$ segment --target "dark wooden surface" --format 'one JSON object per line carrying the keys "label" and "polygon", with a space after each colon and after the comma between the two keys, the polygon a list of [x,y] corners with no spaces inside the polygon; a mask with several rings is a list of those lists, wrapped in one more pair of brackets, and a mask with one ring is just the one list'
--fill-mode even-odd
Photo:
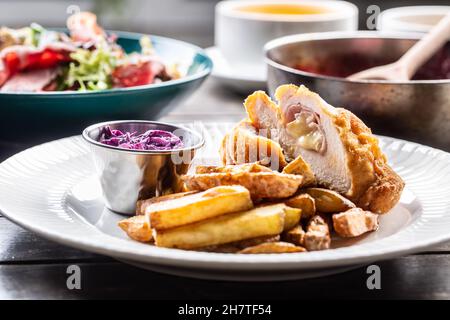
{"label": "dark wooden surface", "polygon": [[[0,298],[13,299],[55,299],[128,298],[168,299],[220,299],[253,298],[258,299],[337,298],[442,299],[450,299],[450,243],[441,245],[423,253],[376,263],[381,267],[381,290],[368,290],[366,284],[367,276],[365,267],[337,275],[314,279],[294,281],[258,283],[244,283],[198,280],[165,275],[138,269],[106,257],[93,254],[62,246],[42,238],[15,225],[0,215]],[[229,92],[209,79],[202,88],[183,105],[177,108],[162,120],[169,121],[236,121],[244,115],[241,105],[243,97]],[[73,264],[80,266],[82,274],[81,290],[69,290],[66,285],[67,267]],[[0,142],[0,161],[20,150],[21,146]]]}

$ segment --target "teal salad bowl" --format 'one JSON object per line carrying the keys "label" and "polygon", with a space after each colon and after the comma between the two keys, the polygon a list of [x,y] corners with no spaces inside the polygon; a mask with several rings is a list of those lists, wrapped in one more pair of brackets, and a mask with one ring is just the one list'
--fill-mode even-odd
{"label": "teal salad bowl", "polygon": [[[125,119],[142,120],[155,120],[168,113],[172,107],[182,102],[202,84],[212,70],[212,62],[202,49],[194,45],[178,40],[157,36],[150,35],[154,49],[159,57],[167,64],[176,63],[183,75],[180,79],[140,86],[83,92],[75,91],[37,92],[0,92],[0,139],[14,142],[31,144],[70,135],[77,134],[86,126],[95,122]],[[119,37],[117,41],[127,53],[141,50],[139,40],[144,34],[111,31]]]}

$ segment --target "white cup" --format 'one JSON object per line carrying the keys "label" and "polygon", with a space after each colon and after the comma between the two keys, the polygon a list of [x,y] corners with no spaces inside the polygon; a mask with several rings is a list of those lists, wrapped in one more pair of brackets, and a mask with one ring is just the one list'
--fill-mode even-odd
{"label": "white cup", "polygon": [[405,7],[400,7],[386,10],[382,12],[378,18],[377,29],[384,32],[394,31],[409,32],[420,32],[424,33],[430,31],[434,25],[450,11],[450,6],[407,6]]}
{"label": "white cup", "polygon": [[[298,0],[294,1],[270,0],[240,0],[238,1],[224,1],[217,3],[215,11],[215,42],[222,55],[231,66],[247,68],[245,69],[264,67],[263,46],[269,41],[282,36],[302,33],[336,31],[352,31],[357,30],[358,18],[358,10],[356,6],[348,2],[342,1]],[[323,12],[311,14],[279,14],[242,11],[242,8],[254,5],[295,5],[316,8]]]}

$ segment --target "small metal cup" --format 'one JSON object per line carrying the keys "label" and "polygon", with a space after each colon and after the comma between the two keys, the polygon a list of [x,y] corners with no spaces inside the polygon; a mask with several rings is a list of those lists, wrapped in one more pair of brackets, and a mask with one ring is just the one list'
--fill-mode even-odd
{"label": "small metal cup", "polygon": [[[106,207],[111,210],[120,214],[133,215],[136,209],[136,202],[139,200],[182,191],[181,175],[186,173],[197,149],[203,146],[204,140],[201,135],[189,129],[183,127],[161,122],[132,120],[130,121],[114,121],[95,124],[90,126],[83,131],[82,136],[90,145],[101,186]],[[171,132],[180,137],[185,145],[182,149],[158,151],[129,150],[103,144],[98,141],[101,134],[101,129],[106,126],[126,132],[134,132],[143,133],[148,130],[163,130]]]}

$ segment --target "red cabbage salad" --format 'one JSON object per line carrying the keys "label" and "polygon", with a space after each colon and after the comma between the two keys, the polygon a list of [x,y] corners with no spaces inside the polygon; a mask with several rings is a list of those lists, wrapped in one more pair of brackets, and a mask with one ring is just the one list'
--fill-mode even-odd
{"label": "red cabbage salad", "polygon": [[180,149],[184,147],[182,140],[177,136],[170,132],[163,130],[149,130],[141,134],[137,134],[137,132],[123,132],[120,130],[112,129],[108,126],[104,126],[101,130],[99,142],[103,144],[125,149],[136,150],[155,150],[159,151]]}
{"label": "red cabbage salad", "polygon": [[36,24],[20,29],[0,28],[0,91],[7,92],[29,91],[33,92],[74,90],[79,91],[90,91],[137,86],[151,84],[179,78],[180,74],[176,66],[166,66],[155,53],[150,38],[145,36],[140,39],[141,52],[126,53],[118,43],[116,35],[109,35],[98,25],[96,16],[89,12],[80,12],[69,17],[67,23],[69,34],[48,30]]}

